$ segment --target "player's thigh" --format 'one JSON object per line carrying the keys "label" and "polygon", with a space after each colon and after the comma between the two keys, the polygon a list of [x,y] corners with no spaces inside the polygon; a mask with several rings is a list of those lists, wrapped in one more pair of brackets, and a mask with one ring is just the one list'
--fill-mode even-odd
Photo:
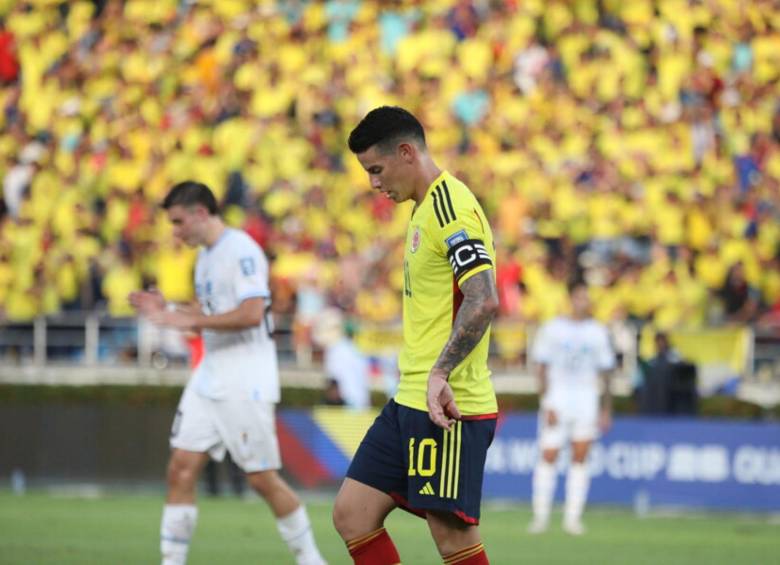
{"label": "player's thigh", "polygon": [[239,391],[230,395],[224,400],[219,402],[216,424],[220,436],[236,465],[247,473],[253,473],[281,469],[281,459],[275,424],[275,404],[255,401],[250,396]]}
{"label": "player's thigh", "polygon": [[171,448],[192,452],[208,453],[216,459],[221,459],[224,455],[224,447],[216,423],[215,405],[213,400],[201,397],[189,383],[185,388],[178,406],[172,426],[169,443]]}
{"label": "player's thigh", "polygon": [[334,502],[333,513],[333,523],[342,538],[347,541],[353,540],[381,528],[387,515],[396,507],[395,501],[387,494],[373,487],[350,478],[346,477],[342,484]]}
{"label": "player's thigh", "polygon": [[598,404],[596,400],[592,402],[584,402],[578,406],[572,417],[570,438],[572,446],[572,456],[573,460],[580,462],[584,461],[590,446],[599,436],[598,419]]}
{"label": "player's thigh", "polygon": [[427,511],[426,518],[432,536],[441,555],[446,556],[465,548],[480,543],[481,539],[478,525],[465,523],[455,515],[449,512],[433,511]]}
{"label": "player's thigh", "polygon": [[[567,439],[569,423],[566,412],[562,410],[556,410],[557,418],[555,425],[550,425],[543,410],[539,412],[537,422],[537,437],[539,449],[543,454],[545,459],[553,463],[557,454],[564,445]],[[547,457],[552,459],[551,461]]]}
{"label": "player's thigh", "polygon": [[389,496],[398,503],[403,503],[406,497],[407,485],[406,445],[402,437],[399,419],[399,406],[391,399],[374,421],[363,438],[351,462],[346,474],[349,479],[377,490]]}
{"label": "player's thigh", "polygon": [[404,462],[407,472],[406,508],[417,514],[423,514],[430,511],[451,513],[466,523],[475,524],[479,522],[484,468],[487,452],[494,436],[496,424],[495,418],[457,420],[449,430],[443,430],[431,422],[427,412],[402,407],[401,430],[404,437]]}

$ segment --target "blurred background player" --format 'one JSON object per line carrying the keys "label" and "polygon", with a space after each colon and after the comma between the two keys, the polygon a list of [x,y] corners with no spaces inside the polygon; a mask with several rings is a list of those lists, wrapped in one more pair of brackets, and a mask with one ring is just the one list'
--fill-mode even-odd
{"label": "blurred background player", "polygon": [[397,395],[387,403],[359,446],[334,504],[333,522],[357,565],[393,565],[401,560],[383,524],[386,516],[398,506],[425,518],[442,559],[449,565],[482,565],[489,562],[478,529],[485,457],[495,431],[497,407],[487,362],[490,324],[499,306],[493,268],[495,262],[492,232],[479,203],[466,185],[436,165],[429,153],[422,124],[403,108],[383,106],[370,111],[349,135],[349,147],[367,173],[372,187],[396,202],[415,201],[404,247],[403,346],[399,360],[401,376]]}
{"label": "blurred background player", "polygon": [[[572,459],[567,475],[563,528],[568,533],[579,536],[585,532],[581,519],[585,504],[590,480],[587,459],[590,446],[600,433],[607,430],[611,423],[611,399],[609,383],[610,372],[615,368],[615,358],[606,327],[591,317],[588,288],[582,281],[569,285],[571,315],[558,317],[548,322],[541,327],[533,345],[532,358],[538,367],[540,407],[538,441],[540,454],[533,478],[533,521],[528,528],[530,533],[542,533],[548,528],[557,477],[556,462],[559,452],[567,441],[571,442]],[[599,374],[603,380],[601,402],[599,402]]]}
{"label": "blurred background player", "polygon": [[313,327],[313,339],[323,350],[323,364],[326,375],[325,404],[340,405],[359,410],[370,408],[369,364],[368,360],[355,344],[350,335],[345,331],[343,314],[336,308],[325,309],[317,318]]}
{"label": "blurred background player", "polygon": [[275,407],[280,395],[275,344],[271,338],[267,310],[270,303],[267,260],[261,248],[244,232],[226,227],[218,215],[217,202],[211,190],[202,183],[187,181],[174,185],[162,203],[174,228],[174,235],[190,246],[202,246],[195,269],[195,288],[200,307],[183,310],[167,309],[163,296],[157,292],[142,291],[130,294],[130,303],[154,324],[203,333],[204,356],[185,389],[173,423],[170,442],[172,450],[167,473],[168,490],[161,526],[162,565],[184,565],[197,518],[195,499],[197,479],[209,456],[221,460],[226,450],[246,474],[249,485],[265,499],[276,517],[279,531],[300,565],[320,565],[324,562],[315,543],[307,513],[297,496],[277,473],[281,461],[275,429]]}

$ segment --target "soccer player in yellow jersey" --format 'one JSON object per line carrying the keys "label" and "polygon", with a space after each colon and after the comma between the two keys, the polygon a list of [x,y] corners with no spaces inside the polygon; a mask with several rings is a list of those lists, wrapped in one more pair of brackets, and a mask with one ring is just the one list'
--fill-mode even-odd
{"label": "soccer player in yellow jersey", "polygon": [[388,565],[400,563],[400,556],[383,526],[386,516],[398,506],[425,519],[445,564],[480,565],[488,563],[478,528],[485,455],[495,432],[497,407],[487,364],[490,323],[499,305],[494,277],[495,254],[491,230],[476,198],[463,183],[436,165],[427,150],[423,127],[413,115],[399,107],[379,107],[367,114],[351,133],[348,145],[369,175],[371,186],[396,202],[412,199],[415,203],[406,238],[404,258],[403,333],[404,343],[399,362],[401,377],[397,396],[389,401],[363,439],[335,501],[333,516],[335,526],[345,542],[356,565]]}

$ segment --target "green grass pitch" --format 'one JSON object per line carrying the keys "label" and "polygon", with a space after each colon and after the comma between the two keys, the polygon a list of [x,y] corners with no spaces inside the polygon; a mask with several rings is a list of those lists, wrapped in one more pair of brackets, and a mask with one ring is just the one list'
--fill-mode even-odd
{"label": "green grass pitch", "polygon": [[[585,521],[589,529],[585,537],[573,538],[561,533],[557,519],[547,534],[532,537],[524,532],[530,517],[529,507],[486,504],[483,509],[482,534],[492,564],[589,564],[598,565],[767,564],[780,563],[780,523],[776,517],[723,514],[693,514],[681,516],[654,516],[638,519],[625,510],[589,508]],[[40,491],[21,496],[0,491],[0,563],[4,565],[28,565],[147,564],[158,563],[158,535],[162,497],[151,494],[112,494],[95,498],[55,496]],[[190,552],[190,565],[225,565],[250,563],[279,564],[293,563],[278,535],[270,512],[260,500],[225,499],[200,499],[199,521]],[[398,510],[392,514],[386,524],[406,565],[441,564],[423,521]],[[320,548],[331,565],[352,563],[330,522],[330,503],[325,496],[307,502]]]}

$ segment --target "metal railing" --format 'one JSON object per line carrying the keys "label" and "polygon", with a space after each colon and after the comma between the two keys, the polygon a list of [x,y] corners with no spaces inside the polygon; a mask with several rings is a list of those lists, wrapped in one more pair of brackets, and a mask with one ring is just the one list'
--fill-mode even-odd
{"label": "metal railing", "polygon": [[[142,320],[110,317],[106,312],[67,312],[47,317],[40,317],[30,322],[0,324],[0,381],[10,382],[133,383],[183,382],[188,372],[190,352],[180,333],[174,330],[161,330]],[[528,355],[534,335],[535,326],[499,319],[494,323],[490,354],[496,388],[507,391],[532,390],[534,386]],[[310,383],[321,384],[322,377],[317,348],[313,345],[315,362],[310,365],[311,355],[301,356],[294,339],[292,315],[275,318],[277,348],[285,379],[304,386]],[[743,374],[747,383],[780,387],[780,335],[750,332]],[[615,385],[625,394],[629,394],[635,382],[638,362],[638,340],[635,328],[626,325],[620,332],[613,332],[621,362]],[[400,326],[373,326],[365,324],[362,330],[369,353],[373,344],[397,344],[400,340]]]}

